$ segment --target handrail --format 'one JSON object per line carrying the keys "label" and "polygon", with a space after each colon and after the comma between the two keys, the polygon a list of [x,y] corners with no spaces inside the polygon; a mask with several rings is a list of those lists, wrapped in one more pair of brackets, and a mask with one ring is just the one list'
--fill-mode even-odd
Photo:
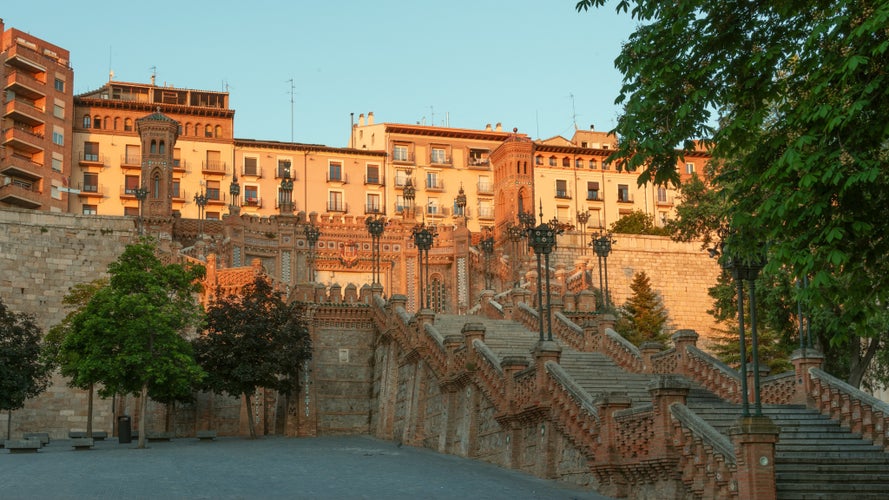
{"label": "handrail", "polygon": [[736,459],[734,450],[734,446],[728,437],[722,434],[698,416],[686,406],[677,402],[670,404],[670,410],[672,415],[695,435],[699,437],[717,453],[721,455],[727,464],[736,465]]}

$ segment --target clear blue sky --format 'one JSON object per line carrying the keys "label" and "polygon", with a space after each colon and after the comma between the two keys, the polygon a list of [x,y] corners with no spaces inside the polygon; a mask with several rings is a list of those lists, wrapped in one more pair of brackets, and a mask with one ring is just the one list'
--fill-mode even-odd
{"label": "clear blue sky", "polygon": [[[518,129],[532,137],[571,136],[575,127],[611,130],[619,110],[614,104],[622,79],[612,63],[635,24],[626,14],[616,15],[613,6],[582,13],[575,12],[575,0],[454,0],[440,1],[404,0],[234,1],[230,0],[126,3],[56,0],[45,2],[5,2],[0,13],[6,24],[70,50],[77,94],[105,85],[111,68],[117,81],[148,83],[155,66],[158,83],[184,88],[229,91],[235,115],[235,137],[284,141],[294,141],[340,147],[348,145],[350,116],[373,111],[377,122],[422,123],[474,129],[501,122],[505,130]],[[153,32],[158,42],[149,45],[145,40]]]}

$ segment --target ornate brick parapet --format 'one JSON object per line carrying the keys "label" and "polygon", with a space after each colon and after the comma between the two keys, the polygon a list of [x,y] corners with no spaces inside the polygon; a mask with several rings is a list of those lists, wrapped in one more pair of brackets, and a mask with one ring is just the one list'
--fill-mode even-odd
{"label": "ornate brick parapet", "polygon": [[813,383],[809,371],[810,368],[821,368],[824,360],[823,354],[812,348],[796,349],[791,356],[791,361],[794,367],[796,387],[796,391],[792,402],[798,404],[805,404],[810,407],[815,407],[815,402],[813,396]]}
{"label": "ornate brick parapet", "polygon": [[737,489],[739,498],[754,500],[772,500],[776,498],[775,467],[775,444],[778,439],[779,430],[769,417],[761,416],[749,416],[740,418],[729,432],[735,447],[737,470]]}

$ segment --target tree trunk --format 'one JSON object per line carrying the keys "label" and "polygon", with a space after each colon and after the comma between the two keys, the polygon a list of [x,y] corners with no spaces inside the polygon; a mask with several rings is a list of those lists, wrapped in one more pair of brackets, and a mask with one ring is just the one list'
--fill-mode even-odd
{"label": "tree trunk", "polygon": [[215,392],[210,390],[209,409],[209,423],[208,421],[209,429],[207,430],[212,430],[216,429],[214,419],[215,421]]}
{"label": "tree trunk", "polygon": [[93,415],[93,407],[94,401],[93,397],[94,393],[94,385],[91,383],[88,388],[88,410],[86,430],[86,435],[88,439],[93,437],[92,431]]}
{"label": "tree trunk", "polygon": [[6,439],[9,440],[11,439],[11,426],[12,410],[7,410],[7,416],[8,414],[7,423],[7,432]]}
{"label": "tree trunk", "polygon": [[868,346],[863,354],[861,350],[861,343],[863,339],[861,337],[852,335],[849,343],[850,355],[850,371],[847,383],[859,389],[864,376],[879,348],[880,343],[878,338],[872,338],[868,340]]}
{"label": "tree trunk", "polygon": [[244,394],[246,406],[247,418],[249,434],[250,439],[256,439],[256,435],[254,425],[251,395],[246,392]]}
{"label": "tree trunk", "polygon": [[141,390],[139,408],[138,412],[139,424],[138,448],[145,448],[146,437],[145,426],[147,407],[147,400],[148,384],[144,383]]}

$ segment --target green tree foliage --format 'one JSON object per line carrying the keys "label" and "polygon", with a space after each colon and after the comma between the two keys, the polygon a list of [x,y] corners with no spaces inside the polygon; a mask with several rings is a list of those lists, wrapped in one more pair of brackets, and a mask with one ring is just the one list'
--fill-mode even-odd
{"label": "green tree foliage", "polygon": [[[258,275],[254,282],[244,287],[240,294],[223,295],[220,290],[208,308],[206,332],[193,341],[197,360],[207,373],[206,388],[238,397],[243,396],[248,408],[252,407],[252,396],[258,388],[272,389],[288,395],[298,389],[300,365],[311,357],[311,337],[295,306],[286,302],[282,294],[274,289],[266,278]],[[247,411],[251,439],[256,437],[252,413]]]}
{"label": "green tree foliage", "polygon": [[60,323],[51,327],[44,340],[43,353],[48,365],[59,368],[61,375],[69,379],[69,386],[74,387],[88,391],[87,436],[92,438],[93,403],[94,385],[98,380],[89,381],[89,377],[79,377],[78,373],[80,354],[69,350],[62,351],[62,345],[71,331],[73,321],[83,310],[97,291],[108,285],[108,280],[104,277],[91,282],[78,284],[72,287],[62,301],[62,304],[71,309]]}
{"label": "green tree foliage", "polygon": [[127,247],[119,258],[108,266],[109,284],[95,292],[86,306],[72,319],[70,329],[61,345],[60,354],[71,363],[72,385],[83,386],[99,382],[104,386],[98,392],[105,397],[115,393],[140,395],[139,448],[145,445],[145,412],[148,398],[167,398],[171,394],[186,396],[203,377],[203,372],[195,362],[190,344],[184,337],[185,332],[199,323],[201,311],[195,294],[201,290],[199,280],[204,274],[203,266],[165,264],[157,256],[152,242],[144,241]]}
{"label": "green tree foliage", "polygon": [[[809,275],[811,285],[800,294],[810,310],[821,313],[821,325],[830,335],[828,345],[845,347],[849,363],[848,381],[857,386],[889,327],[885,320],[889,294],[889,219],[883,215],[889,200],[889,131],[885,117],[889,101],[889,2],[868,0],[802,1],[769,2],[620,0],[616,7],[640,22],[614,63],[625,77],[617,102],[624,106],[615,131],[622,141],[611,159],[627,168],[640,168],[639,182],[678,183],[677,163],[701,138],[720,167],[713,186],[726,202],[725,224],[748,236],[732,241],[731,254],[743,257],[767,247],[769,270],[785,269],[798,279]],[[578,10],[604,6],[606,0],[580,0]]]}
{"label": "green tree foliage", "polygon": [[654,222],[654,216],[638,209],[613,222],[611,226],[611,231],[615,233],[651,235],[669,235],[670,233],[667,229],[656,226]]}
{"label": "green tree foliage", "polygon": [[0,409],[8,412],[7,440],[10,436],[11,416],[12,411],[23,407],[27,399],[37,396],[47,388],[50,370],[41,355],[41,340],[42,332],[35,322],[33,316],[23,313],[15,313],[9,309],[0,298]]}
{"label": "green tree foliage", "polygon": [[652,289],[650,279],[644,271],[635,274],[630,286],[633,293],[619,310],[619,317],[614,329],[634,345],[639,346],[644,342],[653,341],[666,344],[668,337],[665,327],[669,318],[660,298]]}

